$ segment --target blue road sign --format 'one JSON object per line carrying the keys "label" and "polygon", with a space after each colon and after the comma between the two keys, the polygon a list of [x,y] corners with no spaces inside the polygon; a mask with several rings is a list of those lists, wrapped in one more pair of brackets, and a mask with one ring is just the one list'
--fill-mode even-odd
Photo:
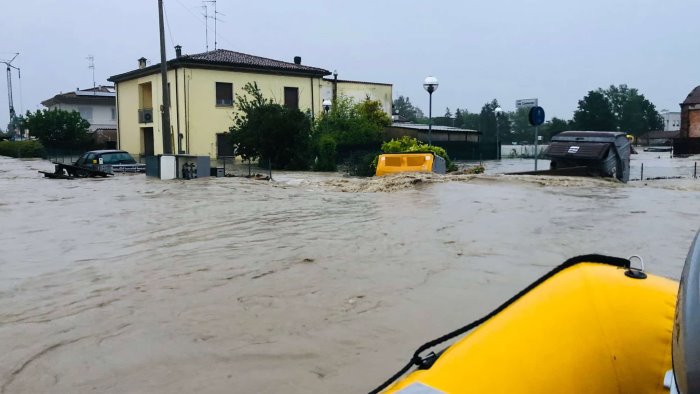
{"label": "blue road sign", "polygon": [[538,106],[537,106],[530,108],[529,115],[529,123],[533,126],[538,126],[544,123],[545,117],[545,113],[543,108]]}

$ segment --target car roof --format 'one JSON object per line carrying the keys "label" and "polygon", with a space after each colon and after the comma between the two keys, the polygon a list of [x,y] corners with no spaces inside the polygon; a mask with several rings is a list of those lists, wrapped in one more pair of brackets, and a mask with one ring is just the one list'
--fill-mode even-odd
{"label": "car roof", "polygon": [[128,153],[127,151],[121,150],[95,150],[86,152],[87,153],[101,154],[110,153]]}

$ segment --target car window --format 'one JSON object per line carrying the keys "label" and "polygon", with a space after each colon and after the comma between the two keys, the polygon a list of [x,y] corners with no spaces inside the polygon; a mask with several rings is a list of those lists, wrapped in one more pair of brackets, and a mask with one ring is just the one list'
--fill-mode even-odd
{"label": "car window", "polygon": [[128,153],[124,152],[115,152],[113,153],[106,153],[102,155],[104,165],[105,164],[132,164],[136,162]]}

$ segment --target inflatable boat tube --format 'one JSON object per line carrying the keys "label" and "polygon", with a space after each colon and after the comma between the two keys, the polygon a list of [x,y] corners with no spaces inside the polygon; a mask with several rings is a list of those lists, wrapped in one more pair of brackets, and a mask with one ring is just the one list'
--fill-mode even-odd
{"label": "inflatable boat tube", "polygon": [[671,343],[678,282],[629,269],[629,260],[593,255],[571,259],[530,286],[483,319],[480,324],[434,359],[387,388],[386,392],[404,394],[473,393],[669,393],[664,387],[664,373],[671,369]]}

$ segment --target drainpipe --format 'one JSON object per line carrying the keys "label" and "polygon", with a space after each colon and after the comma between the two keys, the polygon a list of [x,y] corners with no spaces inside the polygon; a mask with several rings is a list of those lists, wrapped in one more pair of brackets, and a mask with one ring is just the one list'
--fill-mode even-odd
{"label": "drainpipe", "polygon": [[311,92],[311,105],[312,119],[315,119],[315,111],[314,107],[315,107],[314,88],[314,81],[313,77],[310,78]]}
{"label": "drainpipe", "polygon": [[332,105],[332,109],[335,110],[337,101],[337,74],[338,76],[337,70],[334,70],[333,74],[334,80],[333,79]]}

